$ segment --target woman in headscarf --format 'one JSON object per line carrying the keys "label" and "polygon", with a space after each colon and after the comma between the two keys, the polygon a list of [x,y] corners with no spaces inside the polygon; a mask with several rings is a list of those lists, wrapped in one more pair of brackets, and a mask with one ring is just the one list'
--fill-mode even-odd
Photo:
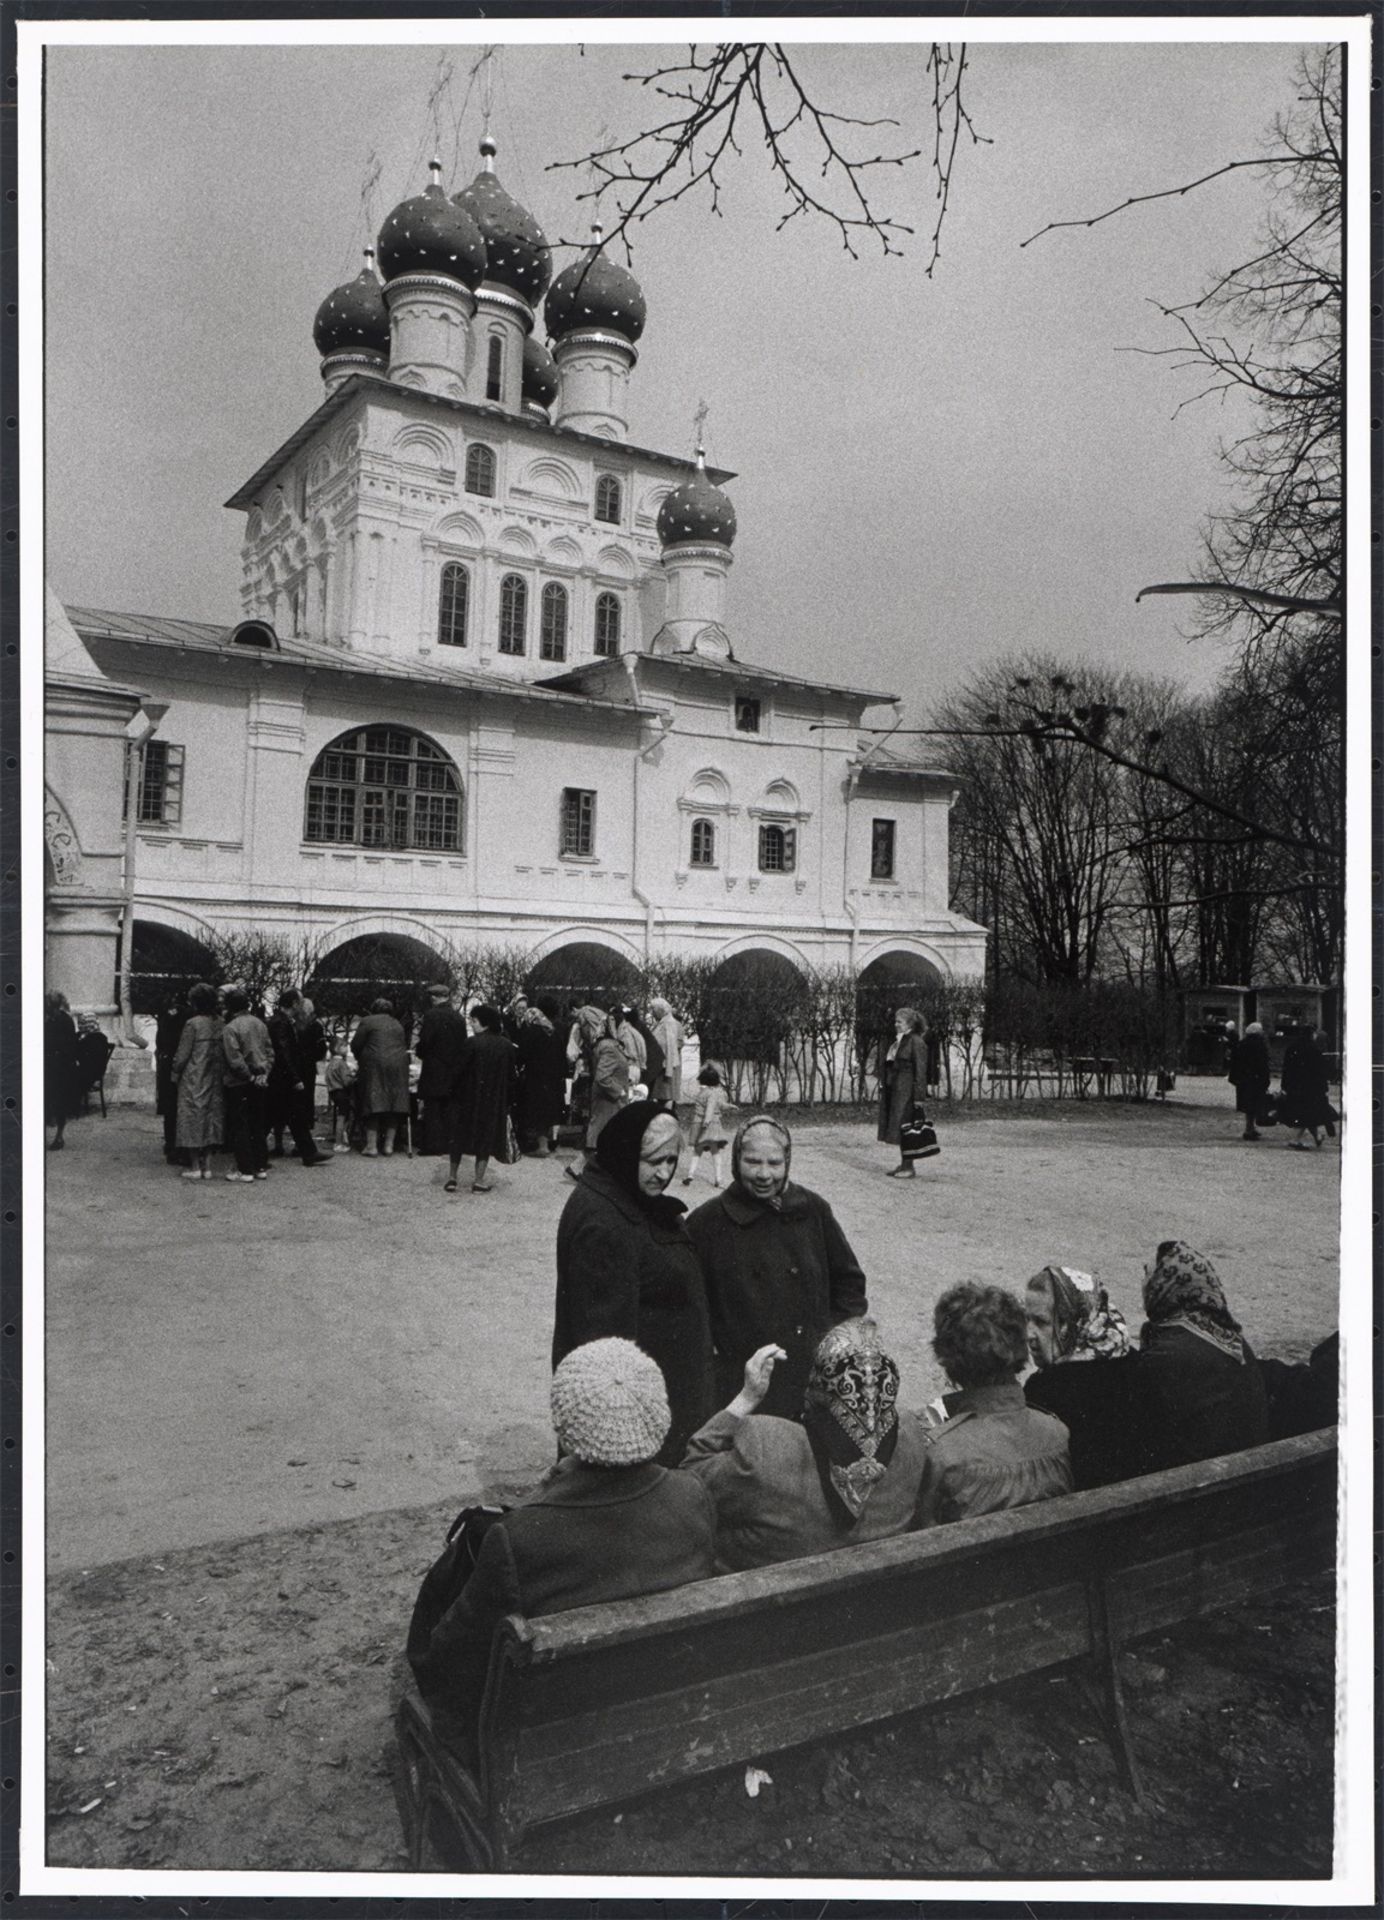
{"label": "woman in headscarf", "polygon": [[570,1162],[564,1170],[573,1179],[579,1178],[583,1168],[590,1165],[595,1148],[606,1123],[625,1106],[632,1083],[628,1056],[618,1037],[619,1009],[607,1014],[593,1007],[583,1007],[577,1012],[573,1036],[579,1036],[579,1052],[589,1072],[589,1116],[582,1169]]}
{"label": "woman in headscarf", "polygon": [[682,1054],[685,1038],[684,1030],[666,999],[655,997],[649,1003],[653,1037],[657,1043],[662,1059],[662,1073],[651,1085],[651,1095],[675,1107],[682,1101]]}
{"label": "woman in headscarf", "polygon": [[1255,1123],[1267,1100],[1271,1077],[1270,1058],[1262,1024],[1256,1021],[1247,1025],[1243,1036],[1235,1042],[1231,1055],[1228,1078],[1236,1090],[1236,1111],[1244,1116],[1243,1138],[1248,1141],[1262,1138]]}
{"label": "woman in headscarf", "polygon": [[702,1481],[715,1502],[717,1570],[731,1571],[774,1563],[903,1533],[911,1529],[928,1442],[919,1416],[897,1410],[899,1374],[871,1319],[857,1317],[827,1331],[812,1357],[799,1420],[763,1415],[763,1405],[784,1350],[767,1344],[747,1360],[740,1392],[693,1437],[683,1467]]}
{"label": "woman in headscarf", "polygon": [[926,1022],[918,1009],[902,1006],[895,1013],[895,1037],[881,1058],[879,1076],[880,1105],[878,1139],[901,1149],[899,1164],[890,1171],[892,1177],[916,1177],[916,1168],[903,1152],[900,1132],[913,1116],[914,1106],[924,1101],[928,1082],[928,1055]]}
{"label": "woman in headscarf", "polygon": [[1321,1148],[1323,1134],[1333,1130],[1337,1115],[1329,1099],[1329,1069],[1321,1046],[1325,1036],[1308,1028],[1297,1028],[1289,1035],[1282,1063],[1280,1117],[1284,1123],[1296,1129],[1296,1137],[1290,1144],[1297,1150],[1308,1150],[1306,1135],[1310,1135],[1313,1148]]}
{"label": "woman in headscarf", "polygon": [[546,1158],[551,1152],[566,1109],[567,1060],[565,1042],[557,1030],[557,1009],[550,999],[530,1007],[518,1035],[519,1090],[516,1125],[522,1150]]}
{"label": "woman in headscarf", "polygon": [[735,1392],[748,1359],[770,1342],[785,1352],[766,1385],[762,1412],[794,1420],[800,1415],[813,1354],[831,1326],[868,1313],[865,1275],[829,1204],[817,1194],[790,1181],[792,1143],[788,1128],[766,1114],[747,1119],[733,1138],[731,1186],[693,1211],[686,1226],[705,1275],[715,1351],[717,1398],[724,1402]]}
{"label": "woman in headscarf", "polygon": [[1260,1444],[1269,1438],[1267,1396],[1259,1365],[1228,1305],[1217,1272],[1207,1259],[1184,1242],[1161,1242],[1144,1282],[1145,1323],[1140,1332],[1140,1374],[1149,1401],[1151,1470],[1198,1461]]}
{"label": "woman in headscarf", "polygon": [[684,1225],[684,1207],[665,1192],[676,1171],[682,1140],[676,1117],[658,1102],[644,1101],[627,1104],[604,1126],[592,1156],[564,1207],[557,1233],[557,1284],[552,1359],[554,1367],[579,1344],[613,1336],[633,1341],[657,1362],[666,1380],[672,1425],[657,1458],[664,1464],[680,1463],[690,1434],[705,1421],[713,1406],[710,1338],[702,1270]]}
{"label": "woman in headscarf", "polygon": [[1026,1403],[1056,1416],[1068,1428],[1073,1479],[1077,1490],[1109,1484],[1148,1471],[1150,1417],[1141,1393],[1140,1360],[1121,1313],[1110,1305],[1107,1291],[1086,1272],[1051,1263],[1028,1281],[1026,1295],[1028,1349],[1036,1371],[1023,1383]]}

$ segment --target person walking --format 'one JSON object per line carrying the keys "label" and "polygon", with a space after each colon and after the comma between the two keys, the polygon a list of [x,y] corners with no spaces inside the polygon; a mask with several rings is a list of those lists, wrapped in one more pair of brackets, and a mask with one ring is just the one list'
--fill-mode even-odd
{"label": "person walking", "polygon": [[882,1058],[879,1076],[879,1140],[900,1148],[899,1164],[889,1172],[893,1178],[916,1178],[916,1168],[903,1151],[902,1130],[914,1117],[914,1108],[924,1102],[928,1080],[928,1052],[926,1023],[921,1013],[913,1007],[900,1007],[895,1014],[895,1037]]}
{"label": "person walking", "polygon": [[827,1200],[790,1180],[792,1142],[788,1129],[768,1115],[756,1115],[739,1127],[732,1148],[732,1183],[727,1191],[704,1202],[688,1219],[687,1232],[704,1272],[714,1350],[718,1404],[729,1400],[739,1385],[747,1360],[768,1343],[785,1350],[767,1385],[761,1411],[794,1421],[800,1416],[813,1356],[824,1334],[833,1326],[868,1313],[865,1275]]}
{"label": "person walking", "polygon": [[223,1028],[214,987],[199,981],[189,990],[186,1017],[182,1023],[176,1049],[170,1064],[170,1084],[174,1105],[175,1149],[188,1163],[181,1174],[185,1180],[206,1181],[212,1177],[208,1156],[225,1141],[224,1077],[226,1056],[222,1042]]}
{"label": "person walking", "polygon": [[394,1015],[392,1003],[384,996],[372,1002],[370,1013],[359,1022],[350,1044],[358,1066],[358,1103],[368,1131],[363,1157],[392,1156],[399,1119],[407,1117],[409,1100],[407,1039],[402,1025]]}
{"label": "person walking", "polygon": [[676,1018],[668,1001],[662,998],[653,998],[649,1009],[653,1022],[651,1032],[661,1054],[662,1072],[650,1085],[651,1097],[677,1107],[682,1101],[682,1054],[686,1036],[681,1022]]}
{"label": "person walking", "polygon": [[632,1102],[608,1120],[592,1157],[563,1209],[557,1232],[557,1273],[552,1360],[556,1368],[573,1349],[591,1340],[615,1337],[632,1340],[660,1366],[666,1383],[671,1416],[670,1430],[656,1457],[661,1464],[677,1466],[690,1438],[713,1412],[711,1343],[702,1268],[685,1229],[683,1205],[665,1192],[676,1171],[682,1138],[675,1116],[657,1102]]}
{"label": "person walking", "polygon": [[556,1004],[549,1000],[531,1007],[517,1040],[519,1084],[516,1124],[522,1151],[546,1158],[555,1148],[557,1131],[566,1109],[567,1049],[560,1031]]}
{"label": "person walking", "polygon": [[1311,1029],[1295,1028],[1290,1035],[1285,1050],[1281,1075],[1283,1120],[1297,1131],[1291,1146],[1296,1150],[1308,1151],[1307,1139],[1310,1135],[1313,1148],[1320,1149],[1324,1134],[1333,1129],[1337,1116],[1329,1098],[1329,1072],[1322,1046],[1325,1036]]}
{"label": "person walking", "polygon": [[79,1077],[77,1031],[66,996],[59,991],[49,991],[44,998],[44,1087],[45,1123],[56,1128],[53,1139],[47,1143],[49,1151],[65,1148],[65,1125],[77,1110]]}
{"label": "person walking", "polygon": [[697,1077],[697,1091],[694,1102],[689,1143],[692,1157],[682,1185],[690,1185],[703,1155],[709,1155],[712,1165],[712,1183],[719,1188],[722,1184],[722,1156],[730,1137],[727,1116],[733,1113],[719,1070],[709,1063],[702,1067]]}
{"label": "person walking", "polygon": [[494,1006],[479,1004],[470,1011],[472,1034],[461,1053],[456,1083],[449,1175],[444,1188],[448,1193],[457,1191],[460,1159],[467,1154],[475,1157],[472,1193],[488,1193],[492,1188],[486,1177],[492,1157],[505,1161],[509,1153],[509,1106],[515,1059],[515,1045],[505,1036],[503,1015]]}
{"label": "person walking", "polygon": [[228,987],[224,996],[225,1022],[222,1031],[225,1125],[237,1165],[227,1173],[226,1180],[247,1182],[267,1178],[268,1162],[266,1143],[266,1091],[275,1053],[265,1022],[249,1010],[249,997],[242,987]]}
{"label": "person walking", "polygon": [[1236,1043],[1231,1055],[1228,1078],[1236,1090],[1236,1109],[1244,1118],[1243,1140],[1254,1141],[1262,1137],[1255,1124],[1266,1103],[1271,1079],[1270,1058],[1262,1024],[1256,1021],[1248,1024],[1243,1035]]}
{"label": "person walking", "polygon": [[465,1016],[453,1006],[451,989],[442,983],[428,988],[430,1004],[422,1018],[413,1050],[422,1064],[417,1090],[423,1104],[420,1153],[436,1157],[449,1152],[455,1123],[454,1103],[462,1056],[470,1038]]}

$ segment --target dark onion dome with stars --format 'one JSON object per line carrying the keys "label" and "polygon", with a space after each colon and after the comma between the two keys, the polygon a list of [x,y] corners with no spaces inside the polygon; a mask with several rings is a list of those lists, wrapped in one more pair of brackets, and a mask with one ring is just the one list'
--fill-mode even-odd
{"label": "dark onion dome with stars", "polygon": [[704,449],[697,449],[697,469],[693,476],[666,496],[658,512],[656,527],[659,540],[664,547],[691,542],[711,543],[731,548],[737,529],[735,512],[727,495],[706,477]]}
{"label": "dark onion dome with stars", "polygon": [[524,341],[522,364],[522,399],[547,409],[557,397],[559,389],[559,376],[556,363],[551,353],[535,335],[531,334]]}
{"label": "dark onion dome with stars", "polygon": [[319,352],[324,358],[337,353],[374,352],[387,357],[390,349],[390,322],[381,287],[374,269],[374,248],[365,248],[365,266],[355,278],[338,287],[325,298],[319,307],[313,325],[313,337]]}
{"label": "dark onion dome with stars", "polygon": [[487,258],[485,242],[473,215],[450,199],[440,184],[441,162],[430,161],[431,181],[422,193],[402,202],[386,217],[378,237],[378,258],[386,283],[407,274],[424,273],[445,276],[474,291],[486,274]]}
{"label": "dark onion dome with stars", "polygon": [[544,233],[535,218],[500,185],[493,164],[497,144],[487,134],[481,141],[482,168],[470,184],[452,196],[454,204],[464,210],[476,223],[486,245],[487,262],[484,281],[519,297],[535,308],[552,278],[552,258]]}
{"label": "dark onion dome with stars", "polygon": [[633,345],[642,333],[648,315],[644,296],[634,276],[600,251],[601,227],[594,227],[595,245],[557,277],[547,295],[544,312],[549,338],[558,339],[570,333],[592,329],[615,333]]}

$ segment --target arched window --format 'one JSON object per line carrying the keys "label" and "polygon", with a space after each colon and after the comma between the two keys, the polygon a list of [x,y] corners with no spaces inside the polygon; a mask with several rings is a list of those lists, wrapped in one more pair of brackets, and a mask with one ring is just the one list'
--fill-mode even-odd
{"label": "arched window", "polygon": [[759,829],[759,869],[767,873],[792,873],[796,868],[796,830],[775,824],[762,824]]}
{"label": "arched window", "polygon": [[482,444],[474,444],[468,449],[465,470],[465,490],[472,494],[492,498],[495,493],[495,457],[492,449]]}
{"label": "arched window", "polygon": [[548,583],[542,590],[541,609],[540,656],[544,661],[565,662],[567,652],[568,596],[566,589],[557,583]]}
{"label": "arched window", "polygon": [[493,401],[501,400],[503,395],[504,342],[499,335],[491,335],[488,344],[486,399]]}
{"label": "arched window", "polygon": [[602,475],[597,481],[595,493],[595,520],[612,524],[619,524],[621,507],[621,492],[619,480],[610,475]]}
{"label": "arched window", "polygon": [[621,609],[618,597],[609,591],[598,594],[595,605],[595,626],[594,649],[597,656],[614,657],[620,653],[621,625]]}
{"label": "arched window", "polygon": [[458,562],[448,562],[442,570],[439,606],[438,641],[440,645],[465,647],[469,592],[469,576],[466,568]]}
{"label": "arched window", "polygon": [[695,819],[692,824],[691,835],[690,866],[700,868],[710,868],[715,866],[715,826],[709,819]]}
{"label": "arched window", "polygon": [[501,654],[522,656],[526,651],[527,584],[522,575],[506,574],[501,583],[499,634],[499,650]]}
{"label": "arched window", "polygon": [[308,779],[304,836],[308,842],[436,851],[458,850],[462,843],[462,788],[457,768],[443,751],[422,735],[401,728],[380,726],[357,729],[334,740],[315,760]]}

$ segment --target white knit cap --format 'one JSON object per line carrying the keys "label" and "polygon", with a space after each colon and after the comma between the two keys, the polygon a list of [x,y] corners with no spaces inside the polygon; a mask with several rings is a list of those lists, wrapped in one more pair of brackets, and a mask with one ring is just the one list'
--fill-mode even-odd
{"label": "white knit cap", "polygon": [[672,1424],[663,1377],[658,1365],[632,1342],[619,1338],[603,1338],[577,1347],[560,1362],[552,1378],[551,1399],[552,1421],[561,1449],[592,1465],[625,1466],[646,1462],[658,1453]]}

